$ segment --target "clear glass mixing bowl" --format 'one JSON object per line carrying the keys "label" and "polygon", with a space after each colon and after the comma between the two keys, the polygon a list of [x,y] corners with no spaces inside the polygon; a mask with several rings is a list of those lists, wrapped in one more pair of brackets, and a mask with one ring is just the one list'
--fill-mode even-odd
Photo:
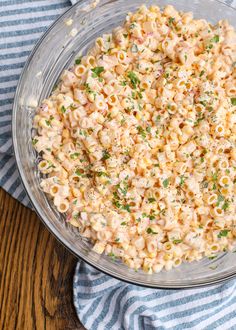
{"label": "clear glass mixing bowl", "polygon": [[[181,265],[180,267],[168,272],[164,271],[158,274],[149,275],[140,270],[136,272],[120,262],[103,255],[99,255],[92,251],[90,243],[81,237],[76,229],[64,221],[64,217],[57,212],[48,198],[39,188],[40,176],[37,169],[37,156],[33,150],[31,141],[32,129],[32,120],[36,107],[43,99],[49,95],[64,68],[71,66],[79,52],[85,53],[97,37],[119,25],[124,19],[127,12],[136,10],[144,1],[140,0],[103,0],[95,7],[90,0],[84,0],[73,6],[51,26],[36,45],[25,66],[19,82],[14,101],[12,126],[15,155],[22,181],[35,209],[48,229],[55,235],[57,239],[75,255],[100,270],[119,279],[144,286],[159,288],[182,288],[200,286],[216,283],[236,275],[236,253],[221,254],[216,260],[205,259],[199,262]],[[236,10],[216,0],[154,0],[145,2],[148,5],[155,4],[159,6],[171,4],[181,11],[192,11],[196,17],[206,19],[213,23],[223,18],[228,19],[234,26],[236,21]],[[73,19],[72,26],[64,23],[69,19]]]}

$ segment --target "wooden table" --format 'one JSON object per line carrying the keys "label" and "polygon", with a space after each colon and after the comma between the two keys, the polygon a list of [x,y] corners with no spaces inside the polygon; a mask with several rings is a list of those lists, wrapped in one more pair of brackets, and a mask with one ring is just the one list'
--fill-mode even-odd
{"label": "wooden table", "polygon": [[56,240],[48,231],[41,222],[35,213],[20,204],[1,189],[0,190],[0,329],[9,330],[16,329],[23,330],[40,329],[38,330],[47,329],[65,330],[74,329],[84,329],[77,318],[73,304],[72,298],[72,279],[76,263],[76,259],[61,245]]}

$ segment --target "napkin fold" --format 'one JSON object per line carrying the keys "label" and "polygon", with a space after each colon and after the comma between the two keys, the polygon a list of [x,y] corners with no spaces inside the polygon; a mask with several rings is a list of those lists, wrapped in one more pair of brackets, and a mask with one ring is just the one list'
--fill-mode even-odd
{"label": "napkin fold", "polygon": [[175,290],[151,289],[125,283],[115,279],[98,271],[94,268],[79,260],[76,268],[73,287],[74,295],[74,304],[78,315],[85,328],[91,330],[181,330],[185,329],[204,330],[210,330],[217,329],[222,330],[236,330],[236,280],[231,280],[217,285],[195,289]]}
{"label": "napkin fold", "polygon": [[[189,290],[163,290],[149,289],[122,282],[105,275],[82,261],[79,261],[76,268],[73,285],[74,295],[74,304],[79,318],[86,328],[90,330],[147,330],[156,329],[160,330],[169,329],[173,330],[192,329],[200,330],[205,329],[210,330],[217,329],[224,330],[229,329],[236,330],[236,279],[224,283],[205,288]],[[30,206],[28,197],[21,183],[13,154],[11,134],[11,117],[13,100],[16,87],[23,66],[33,47],[41,35],[56,18],[78,0],[1,0],[0,5],[0,132],[0,186],[26,206]],[[236,0],[224,0],[227,4],[236,6]]]}

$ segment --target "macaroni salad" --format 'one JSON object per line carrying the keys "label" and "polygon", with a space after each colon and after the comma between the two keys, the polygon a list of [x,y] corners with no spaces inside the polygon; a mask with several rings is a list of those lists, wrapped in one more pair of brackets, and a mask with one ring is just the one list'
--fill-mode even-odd
{"label": "macaroni salad", "polygon": [[130,268],[141,269],[149,273],[167,270],[180,265],[184,261],[195,261],[205,257],[214,258],[217,252],[232,250],[236,235],[236,32],[224,19],[214,26],[202,19],[193,19],[192,13],[178,12],[173,6],[166,6],[162,12],[156,5],[149,8],[143,5],[134,13],[129,13],[123,25],[97,39],[94,46],[85,56],[77,58],[73,67],[62,74],[60,82],[49,98],[43,101],[34,118],[34,126],[38,132],[31,142],[41,157],[38,167],[43,175],[40,188],[51,197],[58,211],[66,214],[68,223],[77,227],[80,233],[94,243],[93,250],[100,254],[104,252],[113,258],[121,258]]}

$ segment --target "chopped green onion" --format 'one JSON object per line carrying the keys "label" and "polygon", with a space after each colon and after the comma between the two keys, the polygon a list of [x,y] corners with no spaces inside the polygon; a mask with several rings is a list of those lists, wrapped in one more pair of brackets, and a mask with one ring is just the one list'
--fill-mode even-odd
{"label": "chopped green onion", "polygon": [[131,83],[133,87],[134,88],[136,89],[137,88],[137,84],[141,83],[140,82],[139,78],[137,76],[133,71],[129,71],[127,75],[130,80]]}
{"label": "chopped green onion", "polygon": [[157,232],[153,231],[153,229],[149,227],[150,228],[147,228],[146,232],[149,234],[159,234]]}
{"label": "chopped green onion", "polygon": [[163,182],[163,187],[166,188],[168,187],[169,183],[169,179],[168,178],[164,180],[163,180],[162,184]]}
{"label": "chopped green onion", "polygon": [[98,78],[103,71],[104,71],[104,67],[96,67],[90,70],[93,72],[92,77],[96,78],[97,76]]}
{"label": "chopped green onion", "polygon": [[236,96],[235,98],[231,98],[231,103],[234,107],[236,104]]}
{"label": "chopped green onion", "polygon": [[224,237],[226,237],[228,234],[229,230],[221,230],[218,235],[217,237],[219,238]]}
{"label": "chopped green onion", "polygon": [[82,56],[81,56],[75,60],[75,64],[77,65],[81,64],[81,62]]}

